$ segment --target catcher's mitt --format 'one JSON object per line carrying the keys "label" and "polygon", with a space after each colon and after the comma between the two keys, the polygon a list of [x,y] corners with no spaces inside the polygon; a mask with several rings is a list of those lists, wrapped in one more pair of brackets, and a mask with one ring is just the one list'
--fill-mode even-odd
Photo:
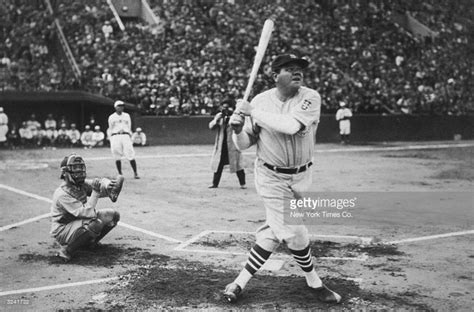
{"label": "catcher's mitt", "polygon": [[111,181],[107,186],[106,190],[108,195],[112,202],[116,202],[120,193],[124,182],[124,178],[122,175],[118,175],[116,179]]}

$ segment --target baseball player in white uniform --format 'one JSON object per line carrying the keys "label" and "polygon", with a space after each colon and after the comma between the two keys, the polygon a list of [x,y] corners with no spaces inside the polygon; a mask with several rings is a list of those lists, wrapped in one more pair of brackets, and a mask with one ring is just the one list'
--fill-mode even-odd
{"label": "baseball player in white uniform", "polygon": [[138,127],[136,128],[136,132],[133,133],[131,138],[134,146],[145,146],[147,142],[147,138],[145,133],[142,130],[142,128]]}
{"label": "baseball player in white uniform", "polygon": [[7,134],[9,129],[8,126],[8,117],[4,112],[4,111],[3,107],[0,107],[0,148],[2,145],[6,145],[7,139]]}
{"label": "baseball player in white uniform", "polygon": [[339,103],[340,107],[336,113],[336,119],[339,123],[341,142],[345,144],[350,142],[349,141],[349,137],[351,132],[351,127],[350,118],[352,117],[352,113],[350,109],[346,107],[346,103],[342,101]]}
{"label": "baseball player in white uniform", "polygon": [[94,147],[100,147],[104,145],[105,135],[101,130],[100,126],[98,125],[97,124],[94,128],[95,131],[93,132],[92,137],[93,144],[91,145]]}
{"label": "baseball player in white uniform", "polygon": [[85,125],[84,131],[81,135],[81,142],[84,147],[84,149],[92,148],[93,144],[92,137],[93,132],[90,127],[90,125]]}
{"label": "baseball player in white uniform", "polygon": [[256,243],[250,252],[247,263],[235,280],[226,286],[223,296],[230,302],[235,302],[248,282],[281,243],[286,243],[294,258],[305,274],[307,285],[313,289],[319,301],[336,303],[341,301],[341,296],[324,285],[314,269],[307,226],[284,224],[284,203],[296,198],[302,198],[301,193],[308,189],[313,181],[311,168],[315,142],[315,136],[320,116],[321,99],[318,92],[303,86],[303,70],[310,64],[307,60],[288,54],[276,56],[272,64],[272,77],[277,86],[256,96],[250,103],[239,100],[236,111],[231,118],[230,123],[233,128],[233,140],[241,151],[253,145],[258,146],[255,164],[255,183],[257,191],[263,200],[266,213],[266,223],[257,230]]}
{"label": "baseball player in white uniform", "polygon": [[121,157],[124,156],[129,160],[134,173],[134,178],[139,179],[137,171],[137,165],[135,159],[135,154],[131,138],[132,133],[131,128],[131,119],[129,114],[124,111],[125,103],[119,100],[114,103],[114,105],[116,112],[109,116],[108,123],[110,134],[110,145],[113,157],[114,157],[117,169],[120,175],[122,174],[121,161]]}

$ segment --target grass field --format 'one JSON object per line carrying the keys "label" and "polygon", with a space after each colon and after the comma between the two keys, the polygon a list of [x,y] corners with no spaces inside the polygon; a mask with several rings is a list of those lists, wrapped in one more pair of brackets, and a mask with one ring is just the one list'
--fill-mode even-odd
{"label": "grass field", "polygon": [[100,200],[98,208],[114,207],[121,212],[121,222],[103,241],[103,245],[95,251],[83,250],[68,264],[61,263],[54,256],[57,247],[49,235],[50,221],[48,217],[52,193],[59,184],[59,161],[73,151],[85,156],[89,176],[115,176],[115,166],[108,149],[74,150],[69,149],[0,151],[0,220],[1,262],[0,311],[46,311],[62,309],[104,310],[210,309],[318,310],[390,309],[470,311],[473,305],[474,290],[472,271],[474,265],[473,234],[474,141],[428,142],[341,146],[333,144],[319,144],[315,158],[311,194],[334,193],[354,194],[364,199],[351,213],[351,218],[313,219],[308,227],[312,236],[312,247],[317,269],[323,280],[343,296],[342,304],[335,306],[319,303],[305,286],[304,279],[285,248],[280,248],[265,268],[249,284],[240,301],[233,307],[221,299],[221,291],[236,275],[246,260],[246,253],[254,240],[253,232],[266,220],[264,210],[253,185],[253,151],[244,153],[248,189],[240,190],[236,176],[225,171],[219,189],[208,189],[212,176],[210,165],[211,146],[157,146],[136,149],[141,180],[134,180],[128,161],[123,161],[125,184],[118,201]]}

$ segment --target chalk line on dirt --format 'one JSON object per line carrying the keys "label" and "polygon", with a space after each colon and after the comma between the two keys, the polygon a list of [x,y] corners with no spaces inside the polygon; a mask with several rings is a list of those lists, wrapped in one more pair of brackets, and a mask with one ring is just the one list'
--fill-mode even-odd
{"label": "chalk line on dirt", "polygon": [[44,197],[31,193],[3,184],[0,184],[0,188],[22,195],[35,199],[43,201],[50,203],[53,201],[49,198]]}
{"label": "chalk line on dirt", "polygon": [[411,238],[386,242],[386,244],[398,244],[414,242],[442,238],[457,236],[464,235],[474,234],[474,230],[466,230],[468,231],[463,231],[446,233],[442,234],[425,236],[413,238]]}
{"label": "chalk line on dirt", "polygon": [[119,277],[109,277],[111,278],[107,278],[92,280],[77,282],[62,284],[53,285],[33,288],[28,288],[24,289],[14,290],[0,292],[0,296],[14,295],[33,292],[46,291],[50,290],[61,289],[70,287],[74,287],[95,284],[104,283],[112,281],[119,279]]}
{"label": "chalk line on dirt", "polygon": [[[182,241],[171,237],[137,227],[120,221],[117,225],[145,234],[166,240],[175,243],[182,243]],[[0,188],[2,188],[15,193],[36,199],[42,201],[49,203],[53,203],[51,199],[44,197],[31,193],[12,187],[0,183]],[[48,213],[35,217],[31,218],[12,224],[0,227],[0,232],[16,227],[37,221],[52,216]]]}
{"label": "chalk line on dirt", "polygon": [[206,230],[192,237],[188,240],[183,242],[174,249],[174,250],[178,251],[185,250],[183,249],[195,242],[201,238],[206,236],[211,233],[212,233],[212,231]]}
{"label": "chalk line on dirt", "polygon": [[153,236],[159,238],[175,243],[182,243],[182,241],[171,237],[160,234],[147,230],[131,225],[124,223],[121,221],[119,221],[118,225],[129,229]]}
{"label": "chalk line on dirt", "polygon": [[49,213],[35,217],[31,218],[15,223],[0,227],[0,232],[7,230],[33,222],[46,218],[50,217],[52,215]]}

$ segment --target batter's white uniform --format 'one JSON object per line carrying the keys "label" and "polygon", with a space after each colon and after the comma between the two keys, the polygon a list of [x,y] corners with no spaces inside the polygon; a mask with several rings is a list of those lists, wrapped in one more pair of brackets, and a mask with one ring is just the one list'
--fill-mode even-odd
{"label": "batter's white uniform", "polygon": [[350,109],[346,107],[340,107],[336,113],[336,120],[339,121],[340,135],[350,135],[350,126],[351,126],[349,118],[353,117],[352,116],[352,113]]}
{"label": "batter's white uniform", "polygon": [[[313,157],[315,141],[315,136],[320,117],[321,98],[318,92],[306,87],[300,87],[298,94],[283,103],[277,96],[277,89],[273,88],[258,95],[251,101],[251,105],[260,111],[282,114],[292,117],[301,123],[304,127],[293,136],[276,131],[255,119],[254,120],[260,130],[255,130],[247,120],[243,130],[249,135],[252,145],[257,144],[257,158],[255,164],[255,183],[257,191],[263,200],[266,212],[266,223],[257,230],[257,244],[268,251],[274,251],[281,242],[286,242],[289,249],[298,250],[306,248],[309,243],[307,227],[303,225],[289,225],[284,223],[284,206],[288,204],[291,199],[302,198],[301,193],[307,190],[312,183],[312,169],[308,168],[303,172],[293,174],[279,173],[268,168],[263,164],[284,168],[298,168],[309,165]],[[239,146],[234,134],[234,142]]]}
{"label": "batter's white uniform", "polygon": [[112,154],[115,160],[120,160],[123,155],[129,160],[133,160],[135,158],[135,154],[132,143],[131,138],[131,119],[129,114],[123,111],[120,115],[116,112],[109,116],[108,121],[111,136],[110,137],[110,143]]}

